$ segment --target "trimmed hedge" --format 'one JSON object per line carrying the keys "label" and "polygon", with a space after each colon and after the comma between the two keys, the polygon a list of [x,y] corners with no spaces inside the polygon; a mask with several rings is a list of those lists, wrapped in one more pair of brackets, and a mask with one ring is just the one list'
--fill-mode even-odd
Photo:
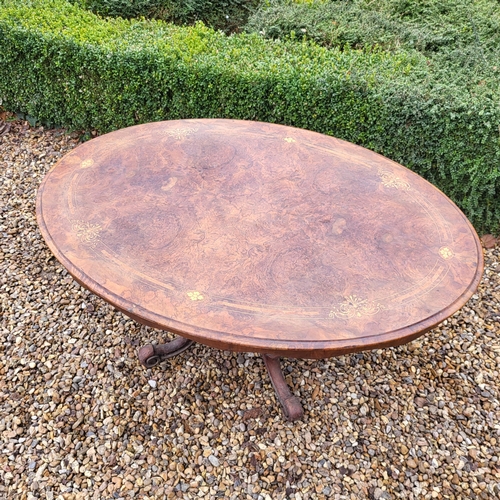
{"label": "trimmed hedge", "polygon": [[102,19],[63,0],[0,0],[0,62],[3,72],[0,82],[0,100],[5,108],[35,116],[42,122],[74,128],[104,132],[142,122],[191,117],[221,117],[258,120],[286,124],[330,134],[363,145],[407,166],[433,182],[460,206],[480,232],[498,232],[500,220],[500,109],[498,96],[489,89],[479,89],[474,93],[458,84],[443,86],[435,78],[424,57],[416,52],[385,53],[377,50],[327,50],[307,42],[298,43],[269,41],[255,35],[225,36],[200,24],[192,28],[182,28],[156,21],[113,19]]}

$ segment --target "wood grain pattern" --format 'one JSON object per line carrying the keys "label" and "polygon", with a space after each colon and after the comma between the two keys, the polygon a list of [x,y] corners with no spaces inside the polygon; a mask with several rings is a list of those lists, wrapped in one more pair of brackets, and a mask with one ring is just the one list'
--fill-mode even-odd
{"label": "wood grain pattern", "polygon": [[303,130],[271,124],[229,120],[184,120],[141,125],[114,132],[86,142],[61,159],[45,178],[38,193],[37,214],[41,231],[51,250],[76,280],[134,319],[217,348],[268,353],[291,357],[321,358],[349,352],[404,343],[431,329],[465,304],[478,285],[484,266],[479,238],[461,211],[435,187],[405,168],[373,152],[338,139]]}

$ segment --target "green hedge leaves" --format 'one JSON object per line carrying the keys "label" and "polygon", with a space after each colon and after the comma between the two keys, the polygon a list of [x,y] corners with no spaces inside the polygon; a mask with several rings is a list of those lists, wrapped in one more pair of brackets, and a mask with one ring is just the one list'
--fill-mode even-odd
{"label": "green hedge leaves", "polygon": [[478,85],[473,89],[457,84],[441,85],[424,55],[412,50],[390,53],[375,49],[326,49],[309,42],[265,40],[257,35],[234,35],[229,37],[199,24],[191,28],[179,27],[159,21],[103,19],[64,0],[0,0],[0,104],[8,109],[36,117],[42,122],[72,128],[105,132],[142,122],[193,117],[222,117],[282,123],[325,133],[363,145],[407,166],[437,185],[461,207],[480,232],[497,232],[500,224],[500,109],[498,95],[492,88]]}
{"label": "green hedge leaves", "polygon": [[227,33],[238,31],[246,22],[250,13],[256,8],[259,0],[69,0],[80,6],[102,16],[107,16],[127,18],[134,18],[143,17],[149,19],[159,19],[169,22],[186,25],[201,21],[215,29],[220,29]]}

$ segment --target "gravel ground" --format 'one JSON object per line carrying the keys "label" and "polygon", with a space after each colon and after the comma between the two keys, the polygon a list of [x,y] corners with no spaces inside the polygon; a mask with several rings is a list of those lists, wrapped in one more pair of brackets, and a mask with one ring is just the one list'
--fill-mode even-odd
{"label": "gravel ground", "polygon": [[500,415],[499,394],[500,350],[500,249],[485,250],[486,270],[480,289],[461,311],[428,334],[405,346],[319,361],[293,360],[283,362],[289,383],[304,404],[306,415],[302,422],[286,423],[282,418],[262,361],[257,355],[222,352],[199,345],[149,371],[141,367],[136,358],[137,347],[168,335],[137,324],[76,284],[49,252],[36,226],[34,194],[44,175],[55,161],[78,144],[78,138],[59,130],[42,130],[17,120],[0,140],[0,229],[2,235],[0,253],[1,340],[0,345],[0,499],[148,499],[173,498],[290,499],[349,499],[498,498],[500,494]]}

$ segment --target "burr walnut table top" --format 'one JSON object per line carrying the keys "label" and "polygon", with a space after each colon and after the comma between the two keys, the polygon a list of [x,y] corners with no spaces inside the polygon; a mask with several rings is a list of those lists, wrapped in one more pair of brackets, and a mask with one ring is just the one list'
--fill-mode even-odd
{"label": "burr walnut table top", "polygon": [[321,358],[349,352],[404,343],[431,329],[465,304],[478,285],[483,268],[482,252],[477,235],[461,211],[435,187],[408,169],[364,148],[318,133],[273,124],[228,120],[182,120],[141,125],[113,132],[84,143],[61,159],[45,178],[38,192],[37,215],[42,234],[56,257],[80,283],[136,320],[221,349],[261,352],[291,357]]}

